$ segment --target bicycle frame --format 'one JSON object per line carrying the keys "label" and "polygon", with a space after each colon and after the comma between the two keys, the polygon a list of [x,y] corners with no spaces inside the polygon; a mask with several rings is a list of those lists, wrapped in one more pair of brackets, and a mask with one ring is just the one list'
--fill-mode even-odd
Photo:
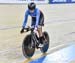
{"label": "bicycle frame", "polygon": [[39,44],[39,41],[37,35],[34,31],[34,28],[28,27],[29,28],[25,28],[26,32],[31,31],[31,46],[35,47],[34,46],[36,47],[37,44]]}
{"label": "bicycle frame", "polygon": [[35,48],[38,48],[36,49],[40,48],[41,52],[43,53],[47,52],[47,51],[49,47],[49,37],[47,32],[43,32],[43,34],[46,38],[48,40],[44,43],[43,44],[44,46],[43,47],[39,47],[39,46],[39,42],[40,44],[39,39],[37,35],[34,31],[34,29],[30,28],[26,28],[25,32],[26,30],[26,32],[31,31],[31,33],[24,38],[22,46],[23,55],[27,58],[29,58],[33,56],[35,51]]}
{"label": "bicycle frame", "polygon": [[31,31],[31,38],[32,42],[36,45],[38,43],[38,39],[37,39],[35,31],[34,33],[32,29]]}

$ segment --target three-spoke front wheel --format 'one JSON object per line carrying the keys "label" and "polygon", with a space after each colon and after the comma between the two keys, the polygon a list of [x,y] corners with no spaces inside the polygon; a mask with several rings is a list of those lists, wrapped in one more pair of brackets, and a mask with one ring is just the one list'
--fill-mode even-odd
{"label": "three-spoke front wheel", "polygon": [[32,34],[28,35],[24,38],[22,46],[23,55],[27,58],[28,58],[32,57],[35,51],[35,47],[34,49],[31,44],[32,42],[31,43],[32,39],[31,41],[31,35]]}

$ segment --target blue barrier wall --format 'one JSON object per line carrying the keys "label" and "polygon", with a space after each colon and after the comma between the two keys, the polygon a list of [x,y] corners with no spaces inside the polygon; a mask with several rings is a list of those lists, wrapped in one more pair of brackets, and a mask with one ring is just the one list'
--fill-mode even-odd
{"label": "blue barrier wall", "polygon": [[52,4],[60,4],[71,3],[75,3],[75,0],[49,0],[49,3]]}

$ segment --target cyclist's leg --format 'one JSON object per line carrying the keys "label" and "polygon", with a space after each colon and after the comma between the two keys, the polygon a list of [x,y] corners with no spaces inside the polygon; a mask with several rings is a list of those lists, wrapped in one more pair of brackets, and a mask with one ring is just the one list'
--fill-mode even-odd
{"label": "cyclist's leg", "polygon": [[[44,26],[44,17],[42,15],[39,20],[37,31],[38,31],[40,43],[44,42],[43,41],[43,37],[42,30],[42,26]],[[34,17],[32,17],[32,21],[31,26],[33,26],[34,27],[36,22],[36,18]]]}
{"label": "cyclist's leg", "polygon": [[43,43],[43,37],[42,30],[42,26],[39,26],[37,30],[38,30],[39,38],[40,43]]}
{"label": "cyclist's leg", "polygon": [[37,30],[40,38],[41,36],[42,38],[42,26],[38,26]]}
{"label": "cyclist's leg", "polygon": [[39,25],[37,30],[38,30],[39,37],[40,43],[43,43],[43,39],[44,39],[42,32],[42,28],[44,25],[44,17],[43,17],[39,19]]}

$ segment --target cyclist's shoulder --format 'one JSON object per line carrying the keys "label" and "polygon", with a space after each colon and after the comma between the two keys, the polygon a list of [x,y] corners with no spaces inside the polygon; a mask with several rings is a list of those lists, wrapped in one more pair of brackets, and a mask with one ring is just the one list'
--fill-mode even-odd
{"label": "cyclist's shoulder", "polygon": [[25,12],[28,13],[29,11],[30,10],[26,9]]}
{"label": "cyclist's shoulder", "polygon": [[37,13],[38,12],[43,12],[38,8],[36,8]]}
{"label": "cyclist's shoulder", "polygon": [[29,10],[27,8],[25,11],[25,14],[29,14]]}
{"label": "cyclist's shoulder", "polygon": [[34,9],[37,11],[40,11],[39,8]]}
{"label": "cyclist's shoulder", "polygon": [[36,13],[39,13],[40,11],[39,7],[38,9],[37,7],[35,10]]}

